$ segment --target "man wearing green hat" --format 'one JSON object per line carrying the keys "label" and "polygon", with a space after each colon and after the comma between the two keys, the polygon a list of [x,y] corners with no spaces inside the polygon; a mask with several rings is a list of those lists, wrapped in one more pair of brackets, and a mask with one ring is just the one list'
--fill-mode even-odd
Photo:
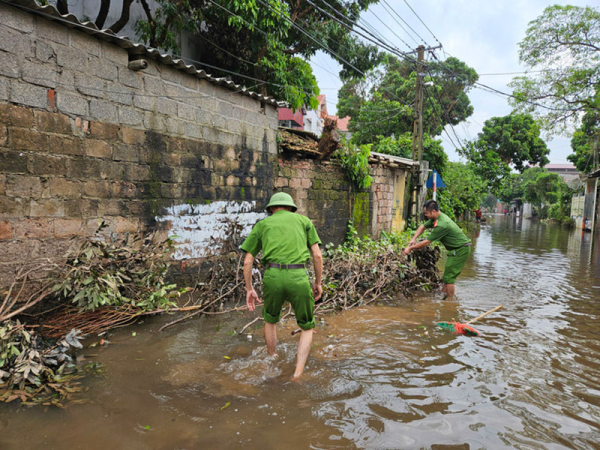
{"label": "man wearing green hat", "polygon": [[[322,296],[321,280],[323,265],[322,255],[319,246],[320,240],[314,226],[308,217],[295,213],[297,208],[290,195],[281,192],[273,195],[266,209],[271,215],[257,223],[240,248],[247,252],[244,262],[244,277],[246,285],[248,310],[253,311],[260,300],[252,285],[253,262],[259,251],[263,251],[263,263],[267,268],[263,280],[263,295],[264,299],[263,316],[265,323],[265,338],[269,355],[275,354],[277,340],[276,333],[276,323],[280,320],[283,303],[288,300],[294,309],[297,323],[302,330],[298,346],[297,363],[292,380],[297,380],[302,374],[311,346],[315,323],[313,314],[314,302]],[[305,268],[312,254],[315,273],[315,282],[312,288]]]}
{"label": "man wearing green hat", "polygon": [[[455,293],[455,281],[460,274],[470,254],[471,241],[465,235],[458,225],[454,222],[446,215],[440,212],[439,204],[433,200],[428,200],[424,205],[424,214],[428,220],[417,229],[408,246],[403,251],[403,255],[408,255],[411,251],[428,246],[431,242],[440,241],[448,251],[448,255],[442,280],[443,285],[442,292],[446,294],[446,299],[452,300]],[[434,228],[427,238],[417,243],[416,240],[427,228]]]}

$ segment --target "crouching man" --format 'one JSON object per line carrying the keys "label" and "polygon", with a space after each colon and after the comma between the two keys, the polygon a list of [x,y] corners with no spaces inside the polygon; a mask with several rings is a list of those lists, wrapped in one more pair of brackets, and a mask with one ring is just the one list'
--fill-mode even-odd
{"label": "crouching man", "polygon": [[[269,355],[275,354],[277,341],[276,324],[280,319],[284,302],[289,301],[295,313],[297,323],[302,330],[298,346],[296,367],[292,380],[297,380],[303,372],[311,346],[315,324],[314,315],[314,302],[322,296],[321,280],[323,265],[322,255],[319,247],[320,241],[314,226],[309,218],[295,213],[297,209],[291,196],[285,193],[275,193],[266,208],[271,215],[257,223],[240,248],[246,252],[244,263],[244,276],[247,294],[246,301],[250,311],[255,310],[255,304],[262,303],[252,285],[252,270],[255,257],[262,249],[263,253],[262,263],[267,267],[263,280],[263,295],[264,299],[263,316],[265,323],[265,339]],[[315,282],[312,289],[306,269],[312,253],[315,274]]]}
{"label": "crouching man", "polygon": [[[428,220],[417,229],[407,248],[402,253],[407,256],[413,250],[424,247],[435,241],[440,241],[448,251],[448,255],[442,280],[443,285],[442,292],[446,294],[446,299],[452,300],[455,293],[455,281],[462,271],[469,256],[471,243],[457,224],[451,220],[448,216],[440,212],[439,206],[437,202],[433,200],[428,200],[424,205],[424,214]],[[428,238],[417,243],[416,240],[427,228],[433,228],[433,231],[429,234]]]}

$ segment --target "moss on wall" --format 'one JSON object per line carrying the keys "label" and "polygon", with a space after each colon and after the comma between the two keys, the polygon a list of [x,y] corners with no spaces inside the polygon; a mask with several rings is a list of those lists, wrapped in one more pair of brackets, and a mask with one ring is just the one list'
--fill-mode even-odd
{"label": "moss on wall", "polygon": [[353,196],[353,206],[352,219],[355,227],[361,237],[365,236],[369,236],[370,210],[370,192],[355,192]]}

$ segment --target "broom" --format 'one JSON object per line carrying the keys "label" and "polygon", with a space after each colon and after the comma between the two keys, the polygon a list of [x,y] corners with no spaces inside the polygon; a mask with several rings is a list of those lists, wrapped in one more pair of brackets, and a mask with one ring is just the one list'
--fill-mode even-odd
{"label": "broom", "polygon": [[503,308],[503,304],[496,307],[465,323],[455,322],[441,322],[437,324],[439,326],[444,329],[446,329],[458,335],[476,336],[480,336],[480,333],[474,328],[469,325],[484,317]]}

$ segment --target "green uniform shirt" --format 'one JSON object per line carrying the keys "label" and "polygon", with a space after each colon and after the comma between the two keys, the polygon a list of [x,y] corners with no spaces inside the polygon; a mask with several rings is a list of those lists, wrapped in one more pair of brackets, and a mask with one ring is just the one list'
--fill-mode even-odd
{"label": "green uniform shirt", "polygon": [[240,248],[256,256],[262,248],[264,256],[264,260],[269,263],[286,264],[300,264],[307,263],[310,259],[309,248],[316,243],[321,243],[315,228],[310,219],[305,216],[285,210],[280,210],[257,223]]}
{"label": "green uniform shirt", "polygon": [[440,213],[438,219],[434,220],[430,219],[424,223],[424,228],[434,228],[427,238],[430,242],[439,241],[444,245],[447,250],[454,250],[459,248],[470,241],[465,235],[458,225],[454,222],[446,215],[444,213]]}

